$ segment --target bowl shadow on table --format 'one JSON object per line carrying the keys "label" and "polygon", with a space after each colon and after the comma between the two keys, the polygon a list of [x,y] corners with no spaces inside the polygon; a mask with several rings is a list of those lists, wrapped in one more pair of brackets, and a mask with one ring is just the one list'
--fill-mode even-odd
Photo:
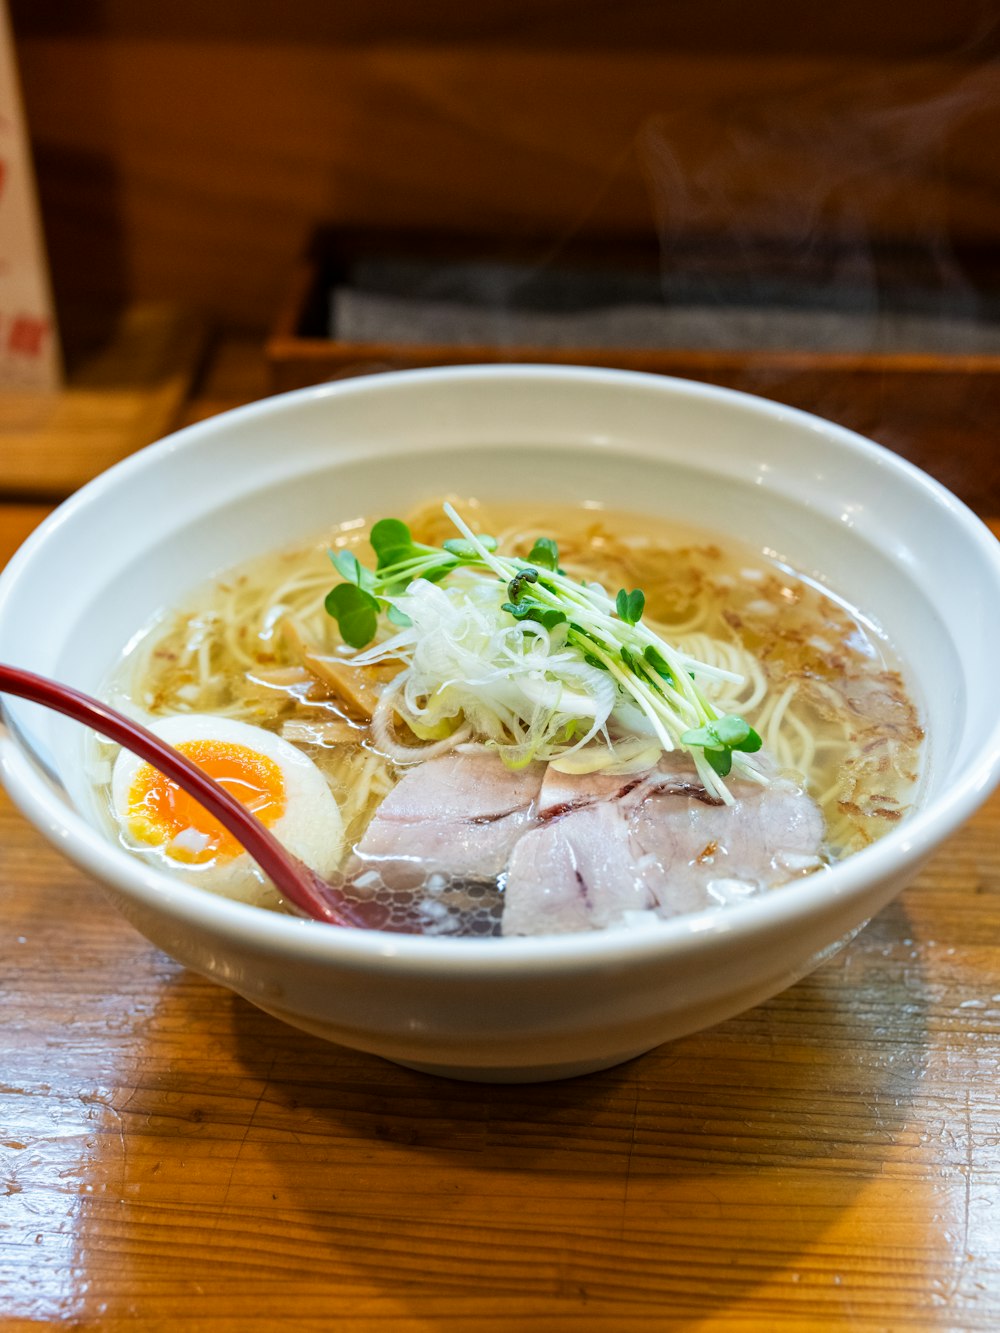
{"label": "bowl shadow on table", "polygon": [[788,992],[740,1017],[604,1073],[553,1084],[487,1087],[424,1076],[292,1030],[233,995],[226,998],[236,1061],[247,1077],[242,1093],[247,1113],[227,1186],[225,1203],[268,1233],[259,1252],[295,1271],[295,1280],[320,1291],[335,1282],[322,1257],[336,1254],[336,1286],[416,1312],[434,1291],[486,1302],[498,1313],[526,1301],[534,1308],[635,1309],[670,1301],[673,1319],[694,1318],[747,1299],[752,1290],[824,1267],[822,1239],[905,1141],[916,1080],[927,1061],[926,1003],[920,964],[913,960],[906,907],[897,901],[837,957]]}

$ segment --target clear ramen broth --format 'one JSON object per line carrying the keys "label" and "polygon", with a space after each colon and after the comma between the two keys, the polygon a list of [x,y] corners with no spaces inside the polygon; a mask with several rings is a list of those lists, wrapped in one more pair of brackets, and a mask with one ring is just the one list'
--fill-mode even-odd
{"label": "clear ramen broth", "polygon": [[[822,862],[831,863],[866,846],[904,817],[918,782],[923,728],[894,649],[877,627],[827,589],[727,538],[631,514],[591,508],[547,508],[533,512],[464,500],[458,506],[476,532],[492,532],[504,553],[525,558],[541,533],[557,539],[561,569],[576,580],[595,580],[609,590],[641,588],[645,594],[645,618],[669,644],[743,679],[706,682],[703,691],[724,713],[738,714],[755,729],[778,769],[812,797],[825,820]],[[402,771],[369,725],[376,698],[400,663],[354,668],[323,600],[337,579],[326,553],[350,549],[371,564],[367,522],[354,521],[301,548],[273,554],[243,566],[202,588],[185,607],[162,612],[130,644],[104,692],[109,701],[144,721],[197,713],[248,722],[288,741],[315,763],[338,803],[343,824],[341,863],[349,855]],[[498,934],[503,898],[502,876],[496,883],[435,883],[398,902],[399,913],[427,933]],[[194,864],[179,868],[193,882],[267,908],[283,909],[279,895],[250,862],[236,878],[217,885]],[[96,789],[109,827],[133,851],[140,851],[115,818],[110,777],[115,748],[95,740],[92,759]],[[408,516],[414,539],[436,545],[456,533],[437,501]]]}

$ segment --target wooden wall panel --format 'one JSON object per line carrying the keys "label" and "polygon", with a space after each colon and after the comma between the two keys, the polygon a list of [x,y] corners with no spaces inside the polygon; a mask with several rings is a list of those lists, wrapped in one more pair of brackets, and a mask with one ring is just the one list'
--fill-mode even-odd
{"label": "wooden wall panel", "polygon": [[897,59],[996,54],[1000,48],[996,9],[990,0],[910,0],[905,10],[864,0],[841,0],[825,5],[803,5],[800,0],[772,0],[755,6],[744,0],[478,0],[474,5],[462,0],[364,0],[296,0],[292,5],[263,0],[70,0],[9,0],[18,29],[23,35],[102,35],[226,42],[369,44],[385,41],[418,45],[473,44],[556,50],[661,49],[741,54],[829,54]]}
{"label": "wooden wall panel", "polygon": [[225,323],[263,328],[278,306],[292,264],[318,223],[434,228],[541,237],[554,246],[577,234],[703,236],[742,245],[749,237],[797,248],[867,236],[939,248],[994,244],[1000,235],[1000,87],[994,30],[977,4],[908,6],[905,36],[881,9],[867,24],[846,21],[860,6],[830,7],[807,30],[790,5],[773,8],[755,27],[744,5],[561,4],[465,6],[406,7],[388,0],[361,7],[326,5],[80,3],[61,15],[23,2],[13,6],[25,92],[59,297],[169,297],[196,304]]}

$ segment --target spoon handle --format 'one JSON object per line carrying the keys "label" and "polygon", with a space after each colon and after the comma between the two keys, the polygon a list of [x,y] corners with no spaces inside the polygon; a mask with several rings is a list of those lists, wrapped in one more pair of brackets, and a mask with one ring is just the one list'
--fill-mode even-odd
{"label": "spoon handle", "polygon": [[328,897],[336,891],[282,845],[271,832],[215,780],[146,728],[102,702],[71,687],[16,667],[0,663],[0,692],[15,695],[54,710],[88,726],[142,758],[197,800],[235,837],[290,903],[307,917],[338,926],[364,926],[346,902],[335,905]]}

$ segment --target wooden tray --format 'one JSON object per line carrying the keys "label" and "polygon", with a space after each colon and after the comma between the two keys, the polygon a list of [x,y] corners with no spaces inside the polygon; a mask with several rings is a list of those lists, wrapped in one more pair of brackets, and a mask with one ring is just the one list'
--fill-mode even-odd
{"label": "wooden tray", "polygon": [[[921,374],[933,369],[1000,374],[1000,354],[974,354],[897,352],[781,350],[579,346],[569,347],[452,342],[353,341],[329,336],[329,296],[335,285],[349,280],[351,264],[359,258],[404,257],[444,264],[477,259],[546,263],[546,244],[523,238],[506,241],[464,235],[322,231],[296,271],[265,348],[271,389],[280,392],[332,379],[387,370],[451,364],[516,363],[596,365],[675,375],[738,387],[749,387],[749,381],[778,381],[816,371]],[[598,267],[606,271],[657,273],[659,264],[658,247],[651,243],[609,238],[560,245],[558,264],[578,268]],[[690,246],[691,265],[715,271],[720,282],[737,281],[748,260],[706,244]],[[880,258],[890,284],[920,271],[922,257],[903,253]],[[996,256],[968,255],[968,265],[989,289],[999,287]],[[797,275],[781,256],[762,251],[759,259],[778,283],[790,284]],[[864,268],[873,258],[867,252],[857,258]]]}

